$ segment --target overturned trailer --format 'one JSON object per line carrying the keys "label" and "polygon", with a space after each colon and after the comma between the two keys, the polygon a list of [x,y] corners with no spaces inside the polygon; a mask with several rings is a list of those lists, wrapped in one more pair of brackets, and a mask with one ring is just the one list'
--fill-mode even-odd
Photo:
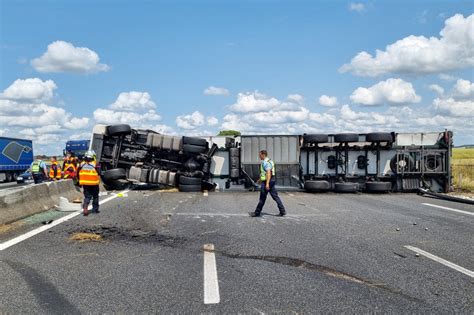
{"label": "overturned trailer", "polygon": [[284,189],[303,189],[309,192],[322,192],[326,191],[347,192],[365,191],[370,192],[404,192],[415,191],[422,187],[438,192],[448,192],[451,186],[451,176],[450,161],[453,135],[450,131],[423,133],[308,134],[300,135],[248,135],[232,137],[187,137],[162,135],[150,130],[133,129],[126,125],[94,126],[91,148],[96,151],[103,181],[109,188],[117,188],[132,183],[146,183],[154,185],[178,187],[181,191],[222,190],[235,190],[254,189],[259,173],[258,151],[265,149],[276,165],[277,184]]}

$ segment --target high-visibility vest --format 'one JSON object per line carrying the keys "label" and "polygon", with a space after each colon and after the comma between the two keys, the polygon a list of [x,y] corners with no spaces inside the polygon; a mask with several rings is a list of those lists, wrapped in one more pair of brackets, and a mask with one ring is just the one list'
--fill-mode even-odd
{"label": "high-visibility vest", "polygon": [[[50,169],[49,176],[52,179],[60,179],[62,178],[61,173],[61,168],[59,166],[58,162],[52,162]],[[56,168],[56,175],[55,177],[54,171]]]}
{"label": "high-visibility vest", "polygon": [[100,177],[95,167],[96,166],[91,163],[83,163],[85,164],[81,164],[81,167],[79,173],[79,185],[84,186],[94,186],[99,185],[100,179]]}
{"label": "high-visibility vest", "polygon": [[35,160],[32,164],[31,168],[31,172],[34,173],[40,173],[40,165],[42,162],[42,160]]}
{"label": "high-visibility vest", "polygon": [[266,179],[266,172],[263,165],[264,165],[265,162],[270,163],[272,166],[272,177],[276,176],[275,175],[275,164],[272,160],[267,157],[266,157],[264,161],[261,162],[260,167],[260,180],[265,181]]}
{"label": "high-visibility vest", "polygon": [[76,169],[75,165],[71,163],[68,163],[64,165],[64,173],[63,177],[66,179],[67,178],[74,178],[76,174]]}

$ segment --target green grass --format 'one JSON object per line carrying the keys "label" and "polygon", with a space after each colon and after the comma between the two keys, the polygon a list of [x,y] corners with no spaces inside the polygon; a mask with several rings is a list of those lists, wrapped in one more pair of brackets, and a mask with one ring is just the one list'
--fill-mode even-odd
{"label": "green grass", "polygon": [[451,159],[452,170],[453,182],[455,189],[461,189],[468,192],[474,192],[474,149],[467,149],[455,148],[453,150],[452,161]]}

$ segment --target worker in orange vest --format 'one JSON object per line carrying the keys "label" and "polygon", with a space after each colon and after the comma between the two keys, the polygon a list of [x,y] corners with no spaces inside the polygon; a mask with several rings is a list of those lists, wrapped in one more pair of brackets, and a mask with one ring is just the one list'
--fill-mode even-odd
{"label": "worker in orange vest", "polygon": [[65,166],[63,172],[63,178],[66,179],[75,179],[76,175],[76,169],[75,165],[71,163],[72,164],[65,164]]}
{"label": "worker in orange vest", "polygon": [[49,175],[50,180],[60,180],[62,177],[61,167],[60,167],[56,157],[54,155],[51,159],[51,164],[50,168]]}
{"label": "worker in orange vest", "polygon": [[95,152],[89,149],[84,156],[84,160],[79,167],[77,171],[79,183],[79,185],[83,187],[84,199],[83,206],[83,215],[86,216],[89,214],[88,207],[92,198],[92,213],[99,213],[99,189],[100,177],[94,160]]}
{"label": "worker in orange vest", "polygon": [[74,165],[74,169],[77,169],[78,165],[78,161],[76,157],[71,153],[73,152],[68,151],[66,156],[63,162],[62,170],[65,171],[68,165]]}

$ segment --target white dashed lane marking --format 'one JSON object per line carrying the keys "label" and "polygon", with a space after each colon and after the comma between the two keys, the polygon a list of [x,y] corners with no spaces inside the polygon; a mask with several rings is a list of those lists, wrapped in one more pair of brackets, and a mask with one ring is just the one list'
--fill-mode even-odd
{"label": "white dashed lane marking", "polygon": [[470,212],[457,209],[447,207],[443,206],[436,205],[428,203],[421,203],[424,205],[436,208],[450,211],[464,214],[474,216],[474,212]]}
{"label": "white dashed lane marking", "polygon": [[206,244],[203,246],[204,254],[204,304],[215,304],[220,303],[220,299],[218,279],[216,261],[213,244]]}
{"label": "white dashed lane marking", "polygon": [[451,262],[427,252],[415,247],[406,245],[408,246],[403,246],[406,248],[414,252],[431,259],[446,266],[464,274],[470,276],[468,277],[474,278],[474,272]]}

